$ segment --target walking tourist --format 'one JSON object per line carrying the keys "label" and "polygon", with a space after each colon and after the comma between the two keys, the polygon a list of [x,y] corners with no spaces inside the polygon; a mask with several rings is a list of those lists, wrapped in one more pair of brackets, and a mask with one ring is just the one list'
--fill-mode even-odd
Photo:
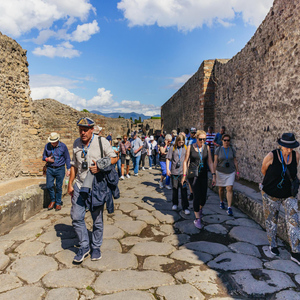
{"label": "walking tourist", "polygon": [[112,148],[116,154],[118,158],[117,164],[116,165],[118,172],[119,178],[121,175],[121,167],[119,170],[119,162],[120,158],[119,157],[120,151],[119,144],[118,140],[114,140],[113,142],[113,146]]}
{"label": "walking tourist", "polygon": [[165,140],[160,146],[160,153],[159,158],[161,169],[162,175],[161,173],[161,178],[159,182],[159,187],[162,188],[164,187],[163,182],[164,178],[166,178],[166,188],[168,189],[172,189],[170,185],[170,176],[167,175],[166,160],[166,156],[169,150],[171,145],[172,137],[169,133],[165,136]]}
{"label": "walking tourist", "polygon": [[131,143],[126,139],[128,139],[127,135],[125,135],[123,136],[123,140],[120,144],[121,160],[121,175],[120,179],[124,180],[124,176],[125,172],[124,170],[125,166],[125,161],[126,163],[126,177],[129,178],[130,178],[129,172],[130,158]]}
{"label": "walking tourist", "polygon": [[145,157],[147,156],[148,148],[148,144],[146,140],[145,141],[145,136],[143,135],[142,134],[141,138],[143,145],[143,146],[141,150],[141,157],[139,165],[142,165],[142,170],[145,170]]}
{"label": "walking tourist", "polygon": [[268,153],[266,157],[264,158],[261,171],[264,176],[262,187],[263,208],[264,212],[267,235],[270,245],[270,250],[273,255],[279,255],[279,251],[277,247],[277,242],[276,237],[279,212],[281,204],[284,207],[287,232],[291,249],[291,259],[300,265],[300,232],[298,210],[298,200],[296,197],[299,186],[299,182],[297,179],[297,169],[300,157],[299,152],[292,150],[299,146],[299,142],[295,138],[294,134],[290,133],[284,133],[278,141],[280,148]]}
{"label": "walking tourist", "polygon": [[[99,167],[99,162],[107,162],[106,165],[110,166],[116,163],[118,159],[108,141],[104,138],[98,137],[93,134],[94,121],[89,118],[81,118],[78,122],[80,138],[76,139],[73,146],[73,158],[71,164],[70,180],[68,186],[68,192],[72,197],[71,217],[73,226],[78,237],[80,247],[73,261],[76,263],[81,263],[89,253],[92,248],[91,260],[98,260],[102,257],[100,249],[103,238],[103,211],[104,203],[96,207],[94,202],[89,208],[92,216],[93,222],[92,240],[90,245],[88,232],[85,224],[86,204],[81,195],[80,190],[86,178],[89,174],[93,174],[98,179],[93,181],[93,184],[105,182],[103,173]],[[92,199],[107,200],[107,196],[105,192],[105,199],[102,199],[104,193],[100,193],[100,188],[90,188],[93,192]],[[72,184],[75,179],[75,185]],[[101,147],[100,141],[101,138]]]}
{"label": "walking tourist", "polygon": [[[171,147],[167,154],[166,159],[167,175],[171,177],[173,190],[172,197],[172,204],[173,202],[172,210],[178,211],[178,193],[181,188],[181,199],[182,209],[185,214],[188,215],[190,214],[189,208],[189,203],[187,197],[187,185],[185,181],[182,185],[183,171],[183,164],[185,157],[187,148],[185,144],[185,138],[183,135],[179,134],[176,139],[173,147]],[[171,168],[169,167],[171,163]]]}
{"label": "walking tourist", "polygon": [[193,126],[190,130],[190,135],[186,138],[185,142],[187,146],[188,146],[197,142],[196,135],[197,129],[194,127]]}
{"label": "walking tourist", "polygon": [[137,134],[135,130],[131,135],[132,139],[131,144],[132,158],[134,173],[135,176],[138,176],[139,164],[140,159],[141,157],[141,150],[143,146],[143,143],[139,137],[137,137]]}
{"label": "walking tourist", "polygon": [[119,134],[117,137],[117,141],[118,143],[117,145],[119,154],[118,157],[119,158],[117,162],[118,174],[120,178],[122,176],[121,167],[121,151],[120,146],[122,138]]}
{"label": "walking tourist", "polygon": [[214,144],[216,148],[222,146],[222,137],[224,133],[225,135],[225,128],[226,130],[225,126],[223,126],[220,128],[220,132],[218,132],[215,136],[214,140]]}
{"label": "walking tourist", "polygon": [[203,208],[206,202],[208,182],[207,167],[208,165],[213,177],[212,182],[213,186],[215,183],[215,178],[214,168],[209,147],[209,146],[205,144],[206,139],[206,135],[205,131],[199,130],[196,133],[197,142],[193,144],[188,146],[186,153],[185,159],[183,165],[183,170],[182,185],[183,185],[187,177],[193,192],[193,206],[195,215],[194,226],[201,230],[203,226],[201,222]]}
{"label": "walking tourist", "polygon": [[111,146],[112,144],[112,133],[110,132],[108,136],[105,138],[108,140]]}
{"label": "walking tourist", "polygon": [[156,161],[157,147],[157,142],[155,141],[153,136],[150,136],[150,139],[148,144],[148,148],[149,164],[149,169],[152,169],[153,164],[155,166],[156,166],[157,160]]}
{"label": "walking tourist", "polygon": [[[57,211],[61,210],[62,200],[62,188],[63,182],[65,175],[68,177],[70,174],[70,167],[71,169],[70,161],[70,157],[69,152],[65,144],[60,141],[60,136],[57,132],[52,132],[48,138],[48,142],[45,146],[43,154],[43,161],[46,161],[46,165],[47,169],[46,174],[46,187],[49,193],[51,202],[48,207],[48,211],[55,207],[56,212]],[[66,175],[65,173],[65,164],[67,169]],[[55,182],[55,191],[54,188],[54,180]]]}
{"label": "walking tourist", "polygon": [[233,212],[231,207],[232,203],[233,195],[233,185],[235,178],[239,179],[238,163],[237,162],[235,149],[230,145],[230,134],[223,134],[222,139],[222,146],[217,148],[215,152],[214,165],[216,172],[216,184],[219,188],[220,208],[225,210],[224,197],[224,192],[226,187],[226,195],[228,207],[227,208],[227,212],[229,216],[233,216]]}

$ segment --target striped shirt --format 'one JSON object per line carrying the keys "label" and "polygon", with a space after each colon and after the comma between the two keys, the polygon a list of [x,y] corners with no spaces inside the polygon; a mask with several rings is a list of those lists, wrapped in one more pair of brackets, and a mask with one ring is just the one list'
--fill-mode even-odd
{"label": "striped shirt", "polygon": [[212,150],[213,148],[213,142],[216,134],[215,133],[211,133],[207,132],[206,137],[206,143]]}

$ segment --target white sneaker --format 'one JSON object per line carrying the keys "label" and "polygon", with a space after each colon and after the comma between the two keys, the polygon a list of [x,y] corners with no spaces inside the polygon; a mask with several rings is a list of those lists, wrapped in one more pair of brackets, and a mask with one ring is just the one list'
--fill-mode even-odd
{"label": "white sneaker", "polygon": [[125,179],[124,176],[121,176],[120,179],[123,180]]}
{"label": "white sneaker", "polygon": [[142,170],[145,170],[144,166],[143,168],[142,166]]}
{"label": "white sneaker", "polygon": [[171,190],[173,188],[169,185],[164,186],[167,188],[165,189]]}
{"label": "white sneaker", "polygon": [[128,178],[130,178],[130,175],[128,174],[125,176]]}
{"label": "white sneaker", "polygon": [[138,176],[138,173],[135,173],[134,176]]}
{"label": "white sneaker", "polygon": [[172,210],[176,211],[178,208],[178,206],[177,205],[173,205],[172,208]]}
{"label": "white sneaker", "polygon": [[149,170],[153,169],[151,168],[153,167],[149,167]]}
{"label": "white sneaker", "polygon": [[164,187],[163,182],[159,181],[159,187],[162,188]]}
{"label": "white sneaker", "polygon": [[185,215],[190,215],[190,210],[189,209],[185,209],[184,212]]}

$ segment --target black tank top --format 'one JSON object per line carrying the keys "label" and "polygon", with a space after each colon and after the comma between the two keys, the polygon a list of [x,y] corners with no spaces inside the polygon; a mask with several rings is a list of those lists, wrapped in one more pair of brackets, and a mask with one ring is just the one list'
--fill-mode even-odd
{"label": "black tank top", "polygon": [[[269,195],[273,197],[280,198],[286,198],[291,197],[291,183],[289,177],[285,172],[284,180],[282,184],[282,188],[278,188],[278,184],[281,182],[283,169],[282,164],[278,158],[278,154],[280,155],[279,149],[272,151],[273,155],[273,162],[268,168],[265,176],[263,180],[263,191]],[[297,176],[297,169],[296,152],[292,150],[292,159],[291,163],[287,165],[288,171],[289,169],[290,174],[293,179]]]}
{"label": "black tank top", "polygon": [[[200,160],[199,153],[195,150],[194,145],[196,144],[192,144],[190,148],[190,165],[191,167],[196,166],[194,167],[199,166],[200,162]],[[207,174],[207,164],[208,156],[207,145],[203,145],[202,156],[203,167],[202,168],[200,172],[200,174]]]}

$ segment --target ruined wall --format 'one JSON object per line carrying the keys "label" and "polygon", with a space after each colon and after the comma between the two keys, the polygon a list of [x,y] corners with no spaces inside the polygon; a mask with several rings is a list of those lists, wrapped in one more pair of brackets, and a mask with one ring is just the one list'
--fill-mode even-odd
{"label": "ruined wall", "polygon": [[300,141],[300,67],[299,63],[300,55],[300,48],[299,44],[300,36],[300,2],[293,0],[276,0],[272,8],[255,34],[242,51],[235,56],[226,64],[216,62],[214,72],[216,83],[216,109],[215,119],[217,125],[225,125],[233,138],[233,143],[237,149],[238,160],[242,177],[251,181],[260,182],[261,178],[260,168],[264,156],[271,150],[277,147],[276,139],[284,132],[294,132]]}
{"label": "ruined wall", "polygon": [[32,134],[28,131],[31,120],[31,100],[29,97],[30,91],[29,87],[28,64],[26,56],[26,51],[15,41],[0,33],[0,120],[0,180],[14,177],[20,175],[21,171],[21,158],[23,151],[23,140],[25,136]]}

